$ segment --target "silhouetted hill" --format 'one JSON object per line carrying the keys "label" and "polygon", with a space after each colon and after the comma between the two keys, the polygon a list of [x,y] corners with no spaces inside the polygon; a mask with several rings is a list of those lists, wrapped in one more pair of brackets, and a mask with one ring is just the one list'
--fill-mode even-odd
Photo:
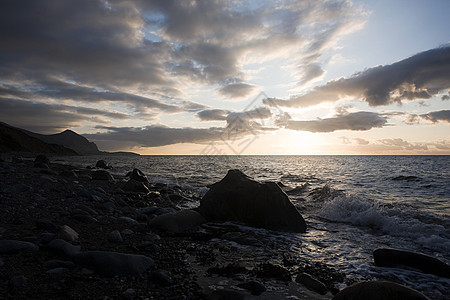
{"label": "silhouetted hill", "polygon": [[61,145],[47,143],[41,140],[34,137],[30,136],[24,132],[20,129],[11,126],[5,123],[0,122],[0,152],[27,152],[56,154],[69,155],[78,155],[75,151]]}
{"label": "silhouetted hill", "polygon": [[91,142],[84,137],[70,130],[66,130],[62,132],[57,134],[47,135],[39,134],[24,130],[24,132],[32,137],[39,139],[47,143],[62,145],[66,147],[74,150],[81,155],[85,155],[104,154],[99,151],[97,146],[95,143]]}

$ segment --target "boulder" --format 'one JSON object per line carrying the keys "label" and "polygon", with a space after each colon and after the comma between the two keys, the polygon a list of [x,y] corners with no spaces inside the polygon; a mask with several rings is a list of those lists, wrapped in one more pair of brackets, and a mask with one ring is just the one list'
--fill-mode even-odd
{"label": "boulder", "polygon": [[374,261],[377,266],[386,267],[393,267],[404,266],[414,268],[426,273],[437,275],[443,277],[450,278],[450,266],[444,262],[434,257],[419,253],[408,251],[396,249],[381,248],[373,251]]}
{"label": "boulder", "polygon": [[301,273],[297,274],[296,281],[297,283],[301,283],[309,289],[314,291],[322,295],[326,294],[328,290],[326,286],[320,281],[318,280],[314,277],[306,273]]}
{"label": "boulder", "polygon": [[184,210],[160,215],[159,215],[154,218],[149,222],[149,226],[156,229],[175,233],[179,233],[196,228],[198,226],[206,222],[202,215],[195,211],[191,210]]}
{"label": "boulder", "polygon": [[14,240],[0,240],[0,253],[3,254],[13,254],[25,252],[35,252],[39,250],[39,248],[36,244],[29,242]]}
{"label": "boulder", "polygon": [[96,167],[99,168],[105,169],[109,169],[112,167],[108,166],[109,165],[105,162],[107,161],[102,160],[98,160],[96,164]]}
{"label": "boulder", "polygon": [[112,277],[117,276],[122,277],[135,276],[142,273],[154,265],[153,259],[143,255],[128,254],[115,252],[101,251],[89,251],[85,252],[82,252],[74,256],[73,261],[77,264],[88,268],[105,277]]}
{"label": "boulder", "polygon": [[99,170],[92,172],[92,179],[97,180],[104,180],[113,181],[114,179],[114,178],[108,171],[104,170]]}
{"label": "boulder", "polygon": [[239,170],[229,170],[226,176],[220,181],[210,186],[210,189],[201,200],[198,210],[208,221],[234,221],[246,223],[251,226],[281,231],[292,232],[306,232],[306,224],[303,218],[291,202],[288,197],[275,182],[266,182],[262,183],[255,181],[247,176]]}
{"label": "boulder", "polygon": [[148,180],[144,173],[142,172],[138,169],[133,169],[133,171],[129,172],[126,176],[133,180],[145,183],[148,183]]}
{"label": "boulder", "polygon": [[124,185],[122,189],[127,192],[140,193],[149,193],[149,189],[147,187],[142,181],[138,181],[133,179],[129,179]]}
{"label": "boulder", "polygon": [[66,258],[78,265],[91,269],[104,277],[125,276],[135,276],[142,273],[154,265],[154,260],[146,256],[142,255],[128,254],[116,252],[102,251],[92,251],[80,252],[80,246],[75,246],[61,239],[56,239],[51,242],[48,245],[49,250]]}
{"label": "boulder", "polygon": [[74,241],[78,239],[79,235],[74,229],[67,225],[63,225],[58,232],[58,237],[65,240],[66,241],[70,242]]}
{"label": "boulder", "polygon": [[366,281],[364,282],[360,282],[350,286],[337,293],[333,299],[334,300],[358,300],[362,299],[367,300],[395,300],[399,299],[418,300],[425,300],[429,299],[429,298],[417,291],[408,287],[393,282],[385,281]]}

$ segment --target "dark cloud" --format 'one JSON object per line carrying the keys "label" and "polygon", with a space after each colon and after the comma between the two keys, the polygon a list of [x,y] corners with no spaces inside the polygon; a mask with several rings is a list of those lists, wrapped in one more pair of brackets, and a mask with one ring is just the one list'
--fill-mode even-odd
{"label": "dark cloud", "polygon": [[388,105],[395,102],[400,103],[404,100],[427,99],[439,94],[439,92],[450,87],[450,47],[446,46],[419,53],[413,56],[393,64],[384,66],[378,66],[356,74],[350,78],[343,78],[328,82],[326,85],[316,87],[310,92],[303,95],[294,96],[287,100],[275,99],[271,99],[265,102],[269,105],[273,105],[295,107],[305,107],[315,105],[323,102],[336,101],[347,97],[360,99],[367,102],[372,106]]}
{"label": "dark cloud", "polygon": [[35,131],[39,133],[54,133],[69,128],[80,127],[82,121],[89,121],[97,123],[112,123],[107,119],[120,120],[126,120],[131,118],[132,116],[118,112],[91,108],[56,104],[48,104],[0,97],[0,119],[5,122],[14,126],[27,129],[31,131]]}
{"label": "dark cloud", "polygon": [[394,139],[385,139],[379,140],[380,143],[386,146],[388,146],[392,147],[396,149],[409,150],[428,150],[428,148],[426,144],[416,143],[411,143],[400,138],[396,138]]}
{"label": "dark cloud", "polygon": [[443,110],[439,111],[429,112],[430,113],[420,115],[420,117],[431,122],[436,123],[440,121],[444,121],[445,122],[450,123],[450,110]]}
{"label": "dark cloud", "polygon": [[209,110],[203,110],[197,113],[197,116],[200,120],[205,121],[224,121],[227,119],[227,115],[231,112],[227,110],[217,109],[211,109]]}
{"label": "dark cloud", "polygon": [[234,83],[222,87],[218,89],[219,93],[226,97],[231,98],[236,98],[248,96],[250,94],[254,91],[255,87],[256,86],[244,83]]}
{"label": "dark cloud", "polygon": [[360,111],[362,112],[358,112],[350,113],[329,118],[306,121],[298,121],[287,118],[278,122],[279,125],[283,126],[287,129],[302,131],[319,132],[332,132],[338,130],[342,130],[365,131],[374,128],[380,128],[387,125],[387,118],[384,116],[377,113]]}
{"label": "dark cloud", "polygon": [[416,114],[408,114],[404,120],[403,122],[408,125],[413,125],[418,124],[420,123],[420,119],[418,115]]}

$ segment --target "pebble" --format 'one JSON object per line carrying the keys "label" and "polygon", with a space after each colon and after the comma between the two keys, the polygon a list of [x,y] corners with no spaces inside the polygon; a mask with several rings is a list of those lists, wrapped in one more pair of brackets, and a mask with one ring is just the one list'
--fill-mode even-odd
{"label": "pebble", "polygon": [[69,270],[67,268],[61,267],[57,267],[59,268],[54,268],[46,271],[46,274],[63,274],[68,272]]}
{"label": "pebble", "polygon": [[22,275],[17,275],[19,276],[15,276],[10,279],[9,284],[12,288],[17,288],[22,287],[27,285],[27,279],[26,277]]}
{"label": "pebble", "polygon": [[123,239],[120,232],[118,230],[114,230],[108,234],[107,240],[110,242],[115,243],[119,243],[123,242]]}
{"label": "pebble", "polygon": [[67,225],[63,225],[60,229],[58,233],[58,237],[63,239],[69,242],[72,242],[78,239],[79,238],[79,234],[73,229]]}
{"label": "pebble", "polygon": [[173,280],[169,271],[162,269],[160,269],[153,272],[152,271],[151,278],[154,280],[158,283],[163,286],[169,286],[173,284]]}
{"label": "pebble", "polygon": [[302,284],[307,287],[307,288],[316,292],[322,295],[326,294],[328,290],[326,286],[321,282],[312,276],[306,273],[299,273],[297,276],[295,281]]}

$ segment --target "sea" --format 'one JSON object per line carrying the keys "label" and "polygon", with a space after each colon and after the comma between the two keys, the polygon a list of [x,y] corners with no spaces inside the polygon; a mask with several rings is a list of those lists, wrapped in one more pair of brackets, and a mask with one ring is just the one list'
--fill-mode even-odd
{"label": "sea", "polygon": [[[60,162],[82,167],[95,166],[96,160],[103,159],[113,166],[112,173],[123,175],[134,168],[141,169],[151,182],[180,186],[201,198],[208,190],[208,186],[222,179],[229,169],[238,169],[258,181],[274,181],[280,184],[306,221],[308,228],[306,234],[278,233],[255,229],[275,238],[285,240],[283,251],[293,253],[313,263],[318,262],[343,272],[350,278],[357,280],[389,280],[405,284],[424,293],[433,299],[450,299],[450,279],[419,272],[413,269],[375,267],[373,260],[372,250],[379,248],[394,248],[414,251],[433,256],[445,262],[450,263],[450,156],[239,156],[226,156],[201,155],[197,156],[88,156],[55,158]],[[199,206],[199,201],[186,203],[185,207]]]}

